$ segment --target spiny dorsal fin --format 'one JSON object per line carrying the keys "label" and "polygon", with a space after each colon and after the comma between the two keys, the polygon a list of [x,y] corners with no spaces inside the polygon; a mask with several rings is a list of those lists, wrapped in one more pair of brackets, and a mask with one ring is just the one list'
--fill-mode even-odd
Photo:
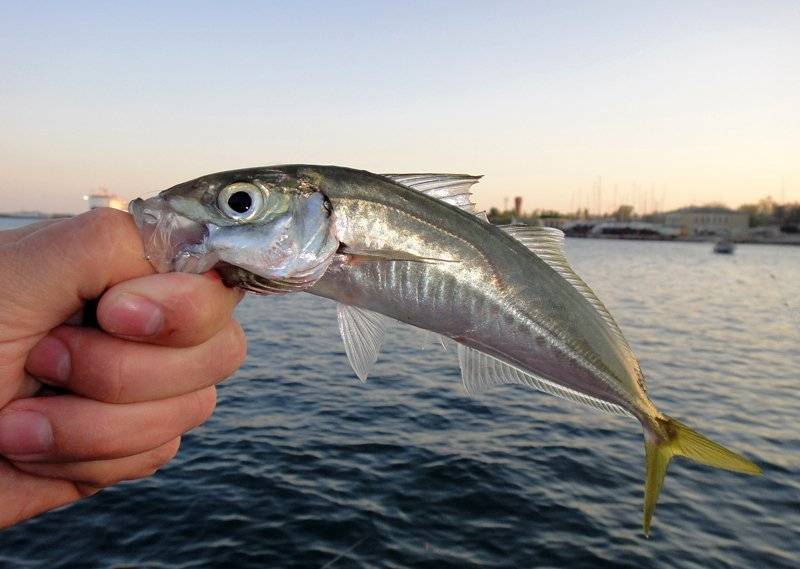
{"label": "spiny dorsal fin", "polygon": [[509,384],[519,384],[528,386],[552,395],[588,406],[606,413],[630,416],[629,412],[621,406],[581,393],[512,366],[477,350],[458,344],[458,354],[464,388],[470,394],[475,394],[496,385]]}
{"label": "spiny dorsal fin", "polygon": [[564,249],[564,233],[556,228],[521,225],[499,226],[504,231],[526,246],[571,284],[598,312],[621,342],[627,347],[629,346],[620,328],[605,306],[586,283],[576,274],[566,259]]}
{"label": "spiny dorsal fin", "polygon": [[476,213],[476,204],[472,202],[470,188],[480,180],[481,176],[476,176],[460,174],[382,174],[386,177],[400,184],[460,208],[470,213]]}
{"label": "spiny dorsal fin", "polygon": [[361,381],[365,382],[372,367],[377,359],[385,334],[385,330],[388,322],[386,318],[380,314],[349,305],[337,304],[337,311],[339,327],[348,359],[354,371]]}

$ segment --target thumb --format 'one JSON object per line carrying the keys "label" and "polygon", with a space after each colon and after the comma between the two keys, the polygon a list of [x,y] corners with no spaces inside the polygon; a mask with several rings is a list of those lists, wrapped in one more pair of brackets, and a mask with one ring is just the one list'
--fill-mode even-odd
{"label": "thumb", "polygon": [[102,207],[59,223],[46,226],[11,243],[6,243],[0,250],[0,271],[4,272],[0,287],[0,311],[6,324],[11,324],[16,328],[14,336],[31,335],[45,332],[60,324],[81,308],[86,300],[97,298],[109,287],[119,282],[153,273],[153,268],[145,258],[139,233],[130,215],[125,212]]}

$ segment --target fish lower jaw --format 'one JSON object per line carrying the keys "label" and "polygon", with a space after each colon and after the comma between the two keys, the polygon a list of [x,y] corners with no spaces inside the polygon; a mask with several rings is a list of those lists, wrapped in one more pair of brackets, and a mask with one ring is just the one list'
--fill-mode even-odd
{"label": "fish lower jaw", "polygon": [[172,260],[173,271],[180,272],[198,274],[204,273],[215,267],[220,261],[219,256],[213,253],[202,253],[200,254],[190,251],[185,250],[178,253]]}

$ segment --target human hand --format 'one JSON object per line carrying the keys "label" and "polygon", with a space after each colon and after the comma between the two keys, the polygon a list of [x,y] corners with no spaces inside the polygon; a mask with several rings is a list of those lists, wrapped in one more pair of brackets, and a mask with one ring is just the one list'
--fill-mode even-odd
{"label": "human hand", "polygon": [[[77,500],[117,482],[149,476],[176,454],[182,434],[208,419],[216,403],[215,384],[234,372],[244,359],[246,348],[243,331],[230,316],[243,293],[225,287],[213,271],[202,276],[179,273],[155,274],[144,256],[138,231],[128,213],[101,208],[70,219],[34,225],[0,233],[0,505],[0,528],[5,528],[40,513]],[[96,315],[100,329],[69,325],[78,322],[86,301],[99,298]],[[36,397],[44,385],[51,386],[60,394]]]}

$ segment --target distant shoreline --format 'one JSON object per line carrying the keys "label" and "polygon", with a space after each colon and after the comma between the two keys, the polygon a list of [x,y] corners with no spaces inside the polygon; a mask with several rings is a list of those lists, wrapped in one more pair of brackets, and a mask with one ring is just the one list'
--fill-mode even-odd
{"label": "distant shoreline", "polygon": [[[565,235],[570,239],[583,239],[619,241],[647,241],[674,242],[715,243],[720,237],[718,236],[688,237],[675,237],[667,238],[648,236],[620,235],[587,236],[579,235]],[[73,217],[78,214],[60,213],[47,214],[36,212],[20,212],[0,213],[0,219],[42,220],[51,219],[60,219]],[[736,244],[754,244],[800,246],[800,234],[795,238],[765,238],[755,239],[751,238],[733,239]]]}
{"label": "distant shoreline", "polygon": [[[617,241],[640,241],[663,242],[700,243],[709,243],[713,244],[721,238],[720,236],[686,237],[662,238],[647,236],[642,237],[636,236],[617,236],[611,235],[595,236],[565,235],[569,239],[583,239]],[[737,244],[752,244],[800,246],[800,235],[795,238],[736,238],[730,240]]]}
{"label": "distant shoreline", "polygon": [[0,218],[27,219],[54,219],[74,217],[77,214],[61,213],[48,214],[35,212],[13,212],[11,213],[0,213]]}

